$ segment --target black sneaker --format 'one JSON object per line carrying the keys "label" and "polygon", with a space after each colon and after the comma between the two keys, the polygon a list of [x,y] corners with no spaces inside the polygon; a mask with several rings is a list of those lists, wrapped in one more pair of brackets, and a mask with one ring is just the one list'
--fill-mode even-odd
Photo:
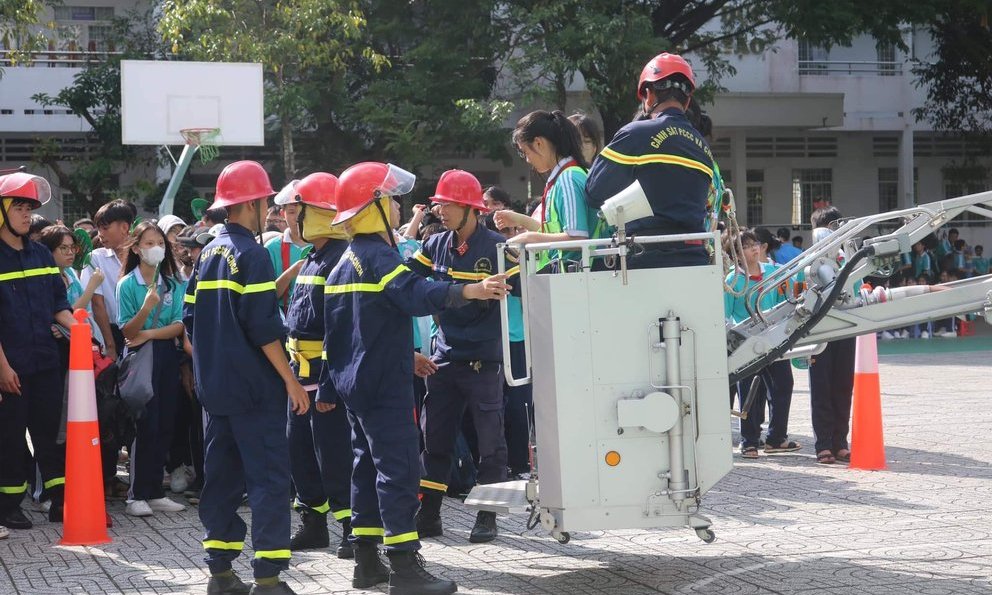
{"label": "black sneaker", "polygon": [[291,539],[290,550],[295,551],[325,548],[329,546],[329,534],[327,526],[327,515],[315,512],[311,509],[301,509],[300,516],[302,523]]}
{"label": "black sneaker", "polygon": [[31,529],[33,527],[33,523],[26,517],[19,506],[0,515],[0,524],[10,529],[21,530]]}
{"label": "black sneaker", "polygon": [[474,543],[485,543],[493,540],[498,536],[498,531],[496,521],[496,513],[487,511],[479,511],[474,525],[471,531],[469,542]]}

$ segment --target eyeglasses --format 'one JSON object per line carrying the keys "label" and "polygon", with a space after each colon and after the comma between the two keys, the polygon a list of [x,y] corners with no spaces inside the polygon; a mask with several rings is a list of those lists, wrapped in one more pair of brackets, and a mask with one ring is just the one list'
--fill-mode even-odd
{"label": "eyeglasses", "polygon": [[60,252],[69,254],[77,252],[77,248],[74,244],[72,245],[60,245],[57,247]]}
{"label": "eyeglasses", "polygon": [[742,244],[742,248],[746,250],[748,249],[760,247],[758,243],[748,242]]}

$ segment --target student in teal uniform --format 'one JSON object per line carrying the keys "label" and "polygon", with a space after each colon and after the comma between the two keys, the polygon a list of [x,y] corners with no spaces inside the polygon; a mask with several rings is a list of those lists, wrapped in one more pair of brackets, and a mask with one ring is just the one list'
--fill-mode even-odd
{"label": "student in teal uniform", "polygon": [[972,271],[975,276],[979,276],[988,274],[990,269],[990,263],[989,259],[983,256],[984,249],[982,245],[976,245],[974,248],[974,254],[971,260]]}
{"label": "student in teal uniform", "polygon": [[294,179],[274,199],[277,206],[281,206],[288,225],[281,235],[268,241],[265,245],[275,270],[280,307],[283,313],[286,312],[295,284],[295,278],[302,264],[303,252],[309,244],[301,237],[297,222],[300,207],[292,202],[292,197],[296,195],[292,190],[299,181]]}
{"label": "student in teal uniform", "polygon": [[[766,401],[769,409],[769,426],[764,449],[766,453],[792,452],[800,449],[801,445],[787,439],[788,420],[791,407],[793,383],[790,362],[786,360],[772,363],[758,374],[763,385],[763,389],[749,409],[747,418],[741,420],[741,453],[743,458],[757,458]],[[768,253],[772,243],[777,242],[768,230],[763,229],[758,231],[746,230],[741,233],[741,242],[745,252],[747,272],[732,270],[725,281],[732,290],[724,293],[725,317],[736,323],[742,322],[750,317],[746,305],[749,289],[762,281],[765,275],[773,273],[779,266],[768,261]],[[787,285],[766,293],[759,302],[751,302],[762,312],[786,300],[792,289]],[[742,409],[755,376],[739,381],[737,390]]]}
{"label": "student in teal uniform", "polygon": [[171,246],[162,230],[151,220],[138,224],[131,234],[126,263],[117,288],[119,311],[118,323],[126,341],[127,349],[152,349],[154,362],[152,378],[154,394],[136,423],[136,437],[130,448],[131,484],[126,512],[133,516],[151,516],[155,511],[178,512],[186,508],[166,497],[162,483],[162,475],[168,450],[171,444],[176,410],[179,396],[179,353],[176,348],[176,339],[183,334],[182,310],[185,285],[177,280],[177,268],[173,258]]}

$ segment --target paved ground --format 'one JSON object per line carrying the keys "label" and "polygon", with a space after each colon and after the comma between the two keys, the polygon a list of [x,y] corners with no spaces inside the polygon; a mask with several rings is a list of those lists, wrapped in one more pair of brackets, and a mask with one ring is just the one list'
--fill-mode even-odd
{"label": "paved ground", "polygon": [[[866,472],[813,464],[806,373],[798,373],[792,420],[793,438],[807,445],[799,454],[766,457],[750,462],[739,461],[735,469],[705,500],[719,539],[705,546],[689,530],[625,531],[573,535],[571,543],[562,546],[542,533],[525,530],[522,518],[500,519],[503,535],[493,544],[473,546],[466,539],[473,515],[451,500],[444,511],[449,534],[440,542],[427,542],[424,553],[436,571],[459,582],[464,593],[645,594],[649,593],[790,594],[992,594],[992,445],[987,438],[992,432],[991,351],[887,356],[882,365],[888,471]],[[120,503],[112,506],[114,544],[98,548],[55,548],[60,531],[32,512],[38,527],[0,542],[0,593],[204,593],[205,575],[201,565],[200,530],[194,510],[144,519],[127,518]],[[349,593],[351,564],[319,552],[297,555],[286,580],[301,593]]]}

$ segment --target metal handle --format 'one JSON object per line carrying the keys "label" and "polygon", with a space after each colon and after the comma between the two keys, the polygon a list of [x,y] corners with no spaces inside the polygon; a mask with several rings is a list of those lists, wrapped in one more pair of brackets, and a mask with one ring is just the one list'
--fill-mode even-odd
{"label": "metal handle", "polygon": [[[522,313],[524,330],[524,340],[525,362],[527,375],[521,379],[514,378],[510,347],[507,296],[500,300],[501,343],[504,363],[503,369],[507,384],[512,387],[523,386],[532,382],[531,371],[531,358],[529,337],[529,319],[526,305],[527,301],[526,278],[527,261],[526,253],[520,252],[518,276],[521,290]],[[499,274],[506,274],[505,261],[508,246],[502,242],[496,246],[499,253],[497,260],[497,270]]]}

